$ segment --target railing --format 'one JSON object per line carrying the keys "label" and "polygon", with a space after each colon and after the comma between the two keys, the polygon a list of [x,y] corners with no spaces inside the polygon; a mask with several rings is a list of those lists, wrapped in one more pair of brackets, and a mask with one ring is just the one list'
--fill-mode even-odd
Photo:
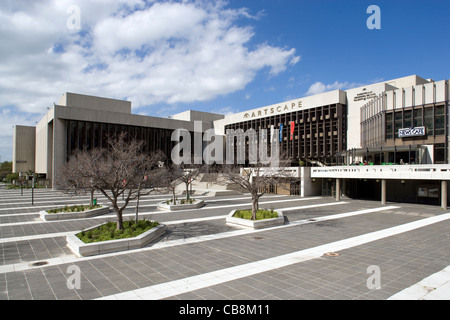
{"label": "railing", "polygon": [[357,179],[361,178],[368,179],[402,179],[425,180],[450,180],[450,165],[380,165],[371,165],[369,166],[343,166],[319,168],[312,168],[311,173],[311,178],[342,178]]}
{"label": "railing", "polygon": [[301,175],[300,171],[300,167],[263,167],[259,168],[241,168],[241,175],[246,174],[250,171],[252,175],[257,176],[257,175],[262,176],[269,176],[288,177],[299,178]]}

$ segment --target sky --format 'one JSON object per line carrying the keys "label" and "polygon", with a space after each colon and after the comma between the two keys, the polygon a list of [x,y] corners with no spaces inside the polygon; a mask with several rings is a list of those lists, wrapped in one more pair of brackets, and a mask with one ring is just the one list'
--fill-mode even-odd
{"label": "sky", "polygon": [[[0,162],[12,160],[13,125],[34,126],[63,93],[70,92],[132,101],[133,114],[164,117],[191,109],[202,111],[228,114],[256,108],[337,89],[343,90],[415,74],[438,81],[450,78],[450,51],[448,15],[450,11],[450,0],[369,0],[222,0],[218,1],[194,0],[169,1],[141,0],[2,0],[0,12]],[[372,5],[378,6],[379,11],[367,10]]]}

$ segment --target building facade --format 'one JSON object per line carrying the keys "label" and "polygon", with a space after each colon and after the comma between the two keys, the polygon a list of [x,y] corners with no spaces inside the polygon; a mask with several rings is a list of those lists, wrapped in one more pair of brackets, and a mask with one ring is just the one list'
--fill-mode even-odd
{"label": "building facade", "polygon": [[[194,135],[213,129],[216,136],[226,140],[227,132],[252,130],[278,133],[280,153],[293,168],[300,168],[295,175],[283,182],[283,186],[270,186],[270,192],[297,194],[302,196],[322,194],[338,197],[342,194],[358,198],[382,198],[388,187],[400,192],[393,198],[410,202],[425,203],[442,202],[447,190],[442,181],[446,181],[445,175],[433,175],[434,179],[421,178],[417,175],[395,175],[395,171],[390,179],[385,178],[385,170],[404,165],[414,170],[423,166],[443,171],[450,162],[449,133],[449,98],[450,86],[448,80],[436,81],[414,75],[345,90],[335,90],[229,115],[216,114],[189,110],[168,118],[163,118],[135,115],[131,113],[131,102],[69,93],[64,94],[56,105],[52,107],[35,128],[16,126],[14,133],[14,171],[19,172],[25,169],[32,170],[52,180],[56,176],[57,168],[65,164],[74,150],[104,147],[107,135],[124,131],[145,142],[144,147],[146,152],[162,150],[169,161],[175,142],[170,139],[175,129],[187,130],[194,141]],[[368,178],[362,167],[357,167],[359,171],[347,169],[351,174],[335,174],[345,167],[355,169],[355,165],[366,165],[380,176]],[[226,147],[230,147],[230,141],[226,141]],[[393,194],[389,192],[388,201]],[[203,141],[202,150],[207,142]],[[401,167],[401,173],[407,167]],[[238,144],[231,144],[234,149]]]}
{"label": "building facade", "polygon": [[[125,132],[138,139],[144,141],[144,151],[150,153],[156,151],[163,151],[168,160],[175,142],[171,141],[171,137],[174,130],[179,129],[187,130],[193,137],[194,131],[194,121],[201,121],[203,130],[212,128],[213,120],[222,118],[222,115],[201,112],[185,113],[168,118],[164,118],[136,115],[131,114],[131,102],[71,93],[66,93],[60,98],[35,127],[25,129],[17,125],[14,134],[14,148],[13,152],[15,159],[23,158],[21,162],[26,161],[28,170],[34,171],[42,177],[54,182],[58,169],[65,164],[76,150],[90,149],[106,146],[108,136]],[[15,172],[22,172],[21,163],[16,160]],[[22,150],[28,150],[26,156]]]}

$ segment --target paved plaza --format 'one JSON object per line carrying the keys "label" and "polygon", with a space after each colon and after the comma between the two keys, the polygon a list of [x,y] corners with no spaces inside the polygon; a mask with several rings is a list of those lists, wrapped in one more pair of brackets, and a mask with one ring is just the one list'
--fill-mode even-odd
{"label": "paved plaza", "polygon": [[[293,196],[265,195],[260,201],[260,206],[269,209],[283,209],[286,223],[282,226],[259,230],[240,229],[226,225],[225,217],[231,210],[249,207],[251,200],[249,195],[198,197],[206,201],[206,206],[200,209],[175,212],[158,210],[156,204],[168,196],[154,194],[140,199],[140,216],[153,219],[167,226],[167,232],[163,237],[143,248],[124,252],[87,257],[76,257],[67,246],[65,236],[115,218],[113,213],[94,218],[46,222],[39,218],[38,211],[61,205],[89,203],[88,196],[73,197],[54,191],[39,188],[34,191],[34,206],[31,205],[31,190],[8,190],[0,184],[0,300],[32,300],[36,299],[65,300],[105,299],[194,300],[329,300],[450,299],[450,210],[444,211],[437,206],[392,203],[382,206],[377,202],[343,198],[338,202],[329,197],[315,197],[301,198]],[[135,204],[131,203],[125,212],[127,218],[134,219]],[[108,204],[105,199],[97,194],[98,202]],[[74,278],[79,270],[79,279]]]}

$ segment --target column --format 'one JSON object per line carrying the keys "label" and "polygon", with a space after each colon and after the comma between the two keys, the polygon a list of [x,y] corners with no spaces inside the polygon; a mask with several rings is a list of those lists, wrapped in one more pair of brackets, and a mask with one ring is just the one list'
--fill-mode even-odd
{"label": "column", "polygon": [[336,201],[340,201],[341,192],[340,187],[340,180],[338,177],[336,180]]}
{"label": "column", "polygon": [[443,180],[442,182],[441,180],[441,207],[443,210],[447,210],[447,181]]}
{"label": "column", "polygon": [[382,180],[381,181],[381,201],[382,205],[385,205],[386,203],[386,180],[384,179]]}

